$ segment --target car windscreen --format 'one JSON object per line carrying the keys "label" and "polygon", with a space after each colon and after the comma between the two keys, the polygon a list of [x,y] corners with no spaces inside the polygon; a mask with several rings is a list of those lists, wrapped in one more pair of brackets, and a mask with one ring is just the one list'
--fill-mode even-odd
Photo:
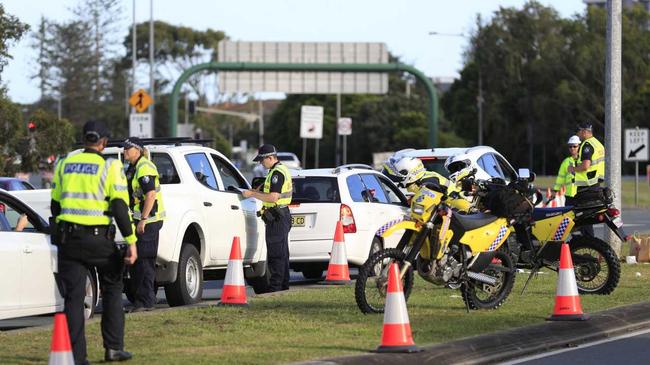
{"label": "car windscreen", "polygon": [[445,169],[444,164],[447,158],[425,157],[419,157],[427,171],[432,171],[440,174],[445,177],[449,177],[449,172]]}
{"label": "car windscreen", "polygon": [[327,202],[336,203],[340,203],[340,197],[337,180],[335,177],[315,177],[309,176],[307,177],[301,176],[292,177],[293,186],[292,203],[322,203]]}

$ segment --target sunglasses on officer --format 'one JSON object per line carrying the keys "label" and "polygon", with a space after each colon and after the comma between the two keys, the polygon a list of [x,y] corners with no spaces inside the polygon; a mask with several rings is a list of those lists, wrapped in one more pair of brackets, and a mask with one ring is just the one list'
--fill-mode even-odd
{"label": "sunglasses on officer", "polygon": [[570,145],[569,148],[572,149],[577,148],[580,146],[578,145]]}

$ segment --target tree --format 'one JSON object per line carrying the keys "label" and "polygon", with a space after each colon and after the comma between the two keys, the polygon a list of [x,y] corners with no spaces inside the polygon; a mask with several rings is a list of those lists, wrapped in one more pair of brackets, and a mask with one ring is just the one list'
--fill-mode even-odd
{"label": "tree", "polygon": [[[75,131],[73,126],[67,119],[59,119],[56,115],[38,108],[34,113],[30,115],[28,121],[35,125],[35,130],[26,137],[29,143],[24,143],[19,150],[22,157],[21,171],[36,171],[41,167],[41,163],[46,160],[51,156],[56,156],[70,151],[74,145],[75,137]],[[54,166],[48,166],[49,169]]]}
{"label": "tree", "polygon": [[17,105],[11,102],[5,95],[5,91],[0,88],[0,176],[11,176],[18,171],[20,159],[17,151],[21,143],[25,143],[26,127],[23,123],[20,111]]}
{"label": "tree", "polygon": [[[8,52],[11,43],[19,40],[25,32],[29,29],[28,25],[23,23],[16,17],[6,13],[2,4],[0,4],[0,76],[4,67],[12,57]],[[1,75],[0,80],[1,82]]]}

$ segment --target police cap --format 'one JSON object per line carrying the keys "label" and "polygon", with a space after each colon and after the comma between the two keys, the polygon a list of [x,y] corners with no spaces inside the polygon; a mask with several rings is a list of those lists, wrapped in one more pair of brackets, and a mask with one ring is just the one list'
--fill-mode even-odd
{"label": "police cap", "polygon": [[108,129],[101,121],[96,121],[92,120],[84,123],[83,130],[84,140],[91,142],[97,142],[101,138],[107,137],[106,138],[110,137],[110,133]]}
{"label": "police cap", "polygon": [[275,155],[277,154],[277,150],[276,149],[273,145],[269,144],[264,144],[258,148],[258,155],[252,160],[257,162],[262,160],[262,159],[266,157]]}
{"label": "police cap", "polygon": [[126,149],[135,147],[141,150],[145,149],[144,148],[144,144],[140,138],[138,137],[128,137],[122,144],[125,150]]}
{"label": "police cap", "polygon": [[587,130],[591,131],[592,129],[592,123],[588,122],[589,121],[586,121],[578,123],[576,130],[578,131],[581,130]]}

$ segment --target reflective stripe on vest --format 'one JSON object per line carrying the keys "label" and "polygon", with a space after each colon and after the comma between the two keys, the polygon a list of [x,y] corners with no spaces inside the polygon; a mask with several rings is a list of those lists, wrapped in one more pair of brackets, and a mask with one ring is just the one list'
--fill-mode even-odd
{"label": "reflective stripe on vest", "polygon": [[282,186],[279,199],[274,203],[262,202],[263,207],[286,206],[290,204],[292,199],[292,181],[290,173],[287,167],[281,164],[282,163],[277,163],[268,173],[264,183],[263,190],[264,193],[270,193],[271,181],[272,176],[275,171],[280,172],[284,178],[284,182]]}
{"label": "reflective stripe on vest", "polygon": [[575,183],[577,187],[591,186],[596,185],[599,181],[604,180],[605,164],[605,150],[603,145],[594,137],[592,137],[582,142],[579,149],[578,160],[580,164],[582,160],[582,151],[585,143],[589,143],[594,149],[591,159],[590,167],[586,171],[576,172],[575,179]]}
{"label": "reflective stripe on vest", "polygon": [[144,176],[154,176],[154,186],[156,202],[156,209],[155,213],[150,215],[145,221],[151,223],[162,220],[166,217],[159,181],[159,175],[156,166],[150,161],[143,156],[138,161],[135,168],[135,172],[131,183],[134,199],[133,218],[137,220],[142,220],[142,215],[141,208],[144,203],[145,195],[143,192],[139,179]]}
{"label": "reflective stripe on vest", "polygon": [[[114,159],[104,160],[103,156],[93,153],[81,153],[67,158],[59,164],[56,178],[60,187],[58,196],[53,195],[53,199],[59,201],[61,208],[61,213],[57,218],[58,220],[90,226],[97,225],[107,225],[111,223],[110,208],[110,198],[122,198],[128,203],[128,195],[124,189],[126,187],[125,182],[120,179],[124,176],[111,176],[109,172],[113,164],[122,164]],[[121,195],[108,197],[106,193],[108,190],[115,191],[122,191]],[[121,166],[113,166],[116,172],[123,171]]]}

